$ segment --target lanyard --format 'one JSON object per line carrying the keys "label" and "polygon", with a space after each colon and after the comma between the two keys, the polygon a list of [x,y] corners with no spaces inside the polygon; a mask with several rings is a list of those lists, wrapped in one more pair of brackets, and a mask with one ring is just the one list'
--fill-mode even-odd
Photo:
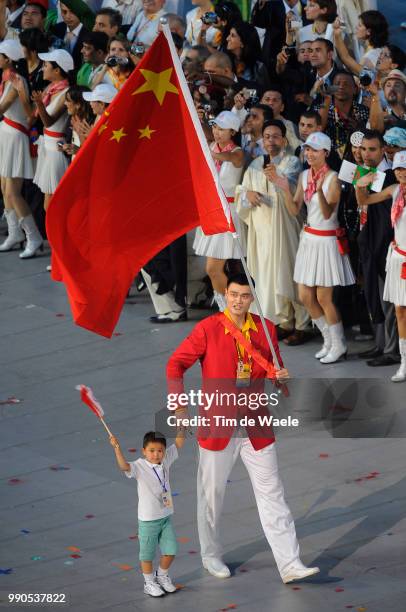
{"label": "lanyard", "polygon": [[167,492],[167,490],[165,482],[166,478],[165,477],[165,472],[164,467],[162,467],[163,475],[163,483],[158,473],[155,468],[154,466],[153,468],[152,468],[161,485],[164,492]]}

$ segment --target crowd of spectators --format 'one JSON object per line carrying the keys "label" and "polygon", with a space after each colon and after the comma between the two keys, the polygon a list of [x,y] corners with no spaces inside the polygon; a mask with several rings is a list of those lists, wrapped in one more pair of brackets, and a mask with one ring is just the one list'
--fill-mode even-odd
{"label": "crowd of spectators", "polygon": [[[191,300],[206,307],[211,296],[221,311],[228,272],[236,270],[241,246],[266,316],[278,326],[278,336],[291,347],[307,341],[311,320],[322,334],[323,346],[316,356],[322,363],[332,363],[346,356],[347,349],[343,324],[357,328],[356,340],[375,339],[375,348],[359,355],[372,367],[402,363],[394,380],[406,380],[406,279],[392,293],[384,283],[393,257],[400,257],[406,277],[406,243],[394,245],[395,255],[389,250],[398,226],[406,224],[406,212],[394,217],[392,209],[405,199],[406,101],[406,52],[390,41],[386,17],[376,9],[375,0],[236,0],[192,0],[192,8],[177,0],[59,0],[51,6],[47,0],[0,0],[0,171],[3,206],[8,233],[0,248],[1,253],[21,246],[20,259],[31,258],[44,246],[44,215],[51,198],[66,169],[101,116],[158,35],[163,17],[168,24],[240,238],[240,248],[230,235],[205,236],[199,228],[194,237],[180,237],[145,266],[136,286],[147,285],[155,309],[154,322],[167,323],[185,320]],[[347,175],[356,166],[356,176],[375,174],[381,182],[378,192],[395,185],[386,201],[368,202],[364,176],[357,186]],[[200,296],[189,295],[193,254],[204,262],[205,287]]]}

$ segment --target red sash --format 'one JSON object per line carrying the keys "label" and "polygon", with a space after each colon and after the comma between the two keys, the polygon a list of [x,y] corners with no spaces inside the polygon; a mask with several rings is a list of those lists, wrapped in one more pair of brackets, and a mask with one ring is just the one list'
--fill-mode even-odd
{"label": "red sash", "polygon": [[235,199],[234,197],[227,197],[226,195],[227,202],[230,203],[234,203]]}
{"label": "red sash", "polygon": [[348,241],[346,237],[344,228],[339,227],[335,229],[329,230],[321,230],[307,226],[303,227],[305,232],[319,236],[328,236],[330,237],[335,236],[337,240],[339,251],[342,256],[349,253],[349,246]]}
{"label": "red sash", "polygon": [[64,138],[66,133],[56,132],[46,129],[44,129],[44,134],[50,137],[55,138]]}
{"label": "red sash", "polygon": [[[395,251],[404,257],[406,257],[406,251],[404,251],[398,247],[398,246],[394,241],[393,243],[393,247]],[[401,275],[401,279],[406,280],[406,262],[404,262],[403,264],[402,262]]]}
{"label": "red sash", "polygon": [[37,157],[37,146],[31,141],[30,134],[30,130],[23,125],[10,119],[6,117],[3,118],[4,123],[26,135],[29,139],[29,141],[30,153],[31,157]]}

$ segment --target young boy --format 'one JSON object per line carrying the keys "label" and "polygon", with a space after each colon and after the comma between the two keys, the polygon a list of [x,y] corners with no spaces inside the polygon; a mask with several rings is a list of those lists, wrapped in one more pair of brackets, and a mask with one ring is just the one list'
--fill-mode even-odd
{"label": "young boy", "polygon": [[[185,431],[179,430],[174,445],[166,449],[166,438],[158,432],[147,432],[144,437],[143,444],[143,457],[131,462],[127,462],[123,455],[117,438],[111,436],[110,441],[115,450],[116,459],[120,470],[124,471],[127,477],[137,479],[138,493],[138,519],[139,523],[138,536],[140,547],[139,555],[141,567],[144,577],[144,593],[154,597],[159,597],[167,593],[174,593],[176,589],[168,574],[168,570],[173,561],[177,551],[177,542],[170,518],[173,513],[173,505],[169,479],[169,469],[171,465],[178,457],[178,450],[183,446],[185,438]],[[158,544],[161,551],[161,556],[158,570],[153,574],[153,562]]]}

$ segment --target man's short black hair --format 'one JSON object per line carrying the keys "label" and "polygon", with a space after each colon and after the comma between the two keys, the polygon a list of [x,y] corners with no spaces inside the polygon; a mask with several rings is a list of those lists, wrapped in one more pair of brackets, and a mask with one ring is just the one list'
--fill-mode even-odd
{"label": "man's short black hair", "polygon": [[[233,283],[237,284],[242,286],[249,285],[249,282],[247,277],[245,273],[236,273],[231,275],[230,275],[227,280],[227,289]],[[251,279],[253,286],[255,286],[255,282],[252,278]]]}
{"label": "man's short black hair", "polygon": [[386,143],[385,142],[382,134],[379,130],[373,129],[365,129],[367,130],[363,130],[364,134],[364,138],[362,139],[370,140],[375,139],[379,140],[381,147],[384,147]]}
{"label": "man's short black hair", "polygon": [[311,40],[312,43],[317,42],[325,44],[326,48],[327,46],[327,51],[332,52],[334,52],[334,44],[328,39],[327,39],[319,37],[312,41]]}
{"label": "man's short black hair", "polygon": [[352,81],[355,87],[357,86],[354,77],[354,75],[350,72],[346,70],[342,69],[343,70],[339,70],[335,73],[333,79],[333,81],[334,83],[337,77],[338,76],[343,75],[350,78]]}
{"label": "man's short black hair", "polygon": [[317,125],[321,126],[322,124],[322,120],[320,115],[318,111],[312,110],[307,110],[303,112],[300,115],[299,122],[302,117],[303,117],[307,119],[315,119]]}
{"label": "man's short black hair", "polygon": [[109,16],[110,26],[111,27],[117,26],[119,28],[120,28],[122,24],[122,16],[120,12],[110,7],[104,7],[106,8],[101,8],[98,12],[97,10],[96,16],[102,15]]}
{"label": "man's short black hair", "polygon": [[89,44],[89,45],[93,46],[95,51],[101,50],[102,52],[107,53],[109,39],[108,35],[104,32],[95,31],[91,31],[86,34],[83,39],[83,43]]}
{"label": "man's short black hair", "polygon": [[145,449],[149,443],[157,442],[160,443],[166,448],[166,439],[163,434],[159,432],[149,431],[144,435],[143,442],[143,448]]}
{"label": "man's short black hair", "polygon": [[250,110],[254,108],[257,109],[262,110],[264,119],[264,122],[272,121],[274,117],[273,112],[271,107],[267,105],[259,103],[257,103],[252,105]]}
{"label": "man's short black hair", "polygon": [[265,129],[272,126],[279,128],[281,132],[283,137],[285,138],[286,134],[286,127],[284,123],[281,120],[277,119],[273,119],[273,120],[265,122],[262,129],[262,133],[264,133]]}

